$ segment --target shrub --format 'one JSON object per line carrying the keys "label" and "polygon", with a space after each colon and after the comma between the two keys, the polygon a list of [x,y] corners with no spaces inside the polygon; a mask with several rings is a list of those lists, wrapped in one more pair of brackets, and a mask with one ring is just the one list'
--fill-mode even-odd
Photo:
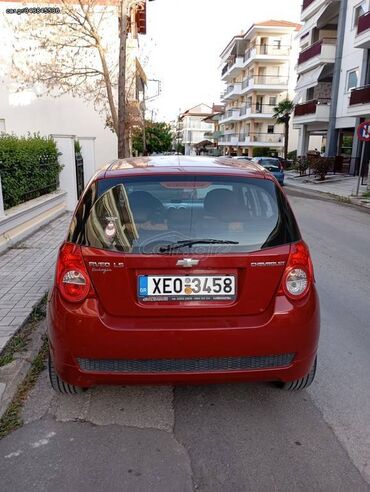
{"label": "shrub", "polygon": [[310,161],[310,167],[313,170],[314,174],[319,176],[320,181],[321,181],[325,180],[325,176],[330,170],[334,168],[335,162],[335,158],[329,157],[315,156],[311,156]]}
{"label": "shrub", "polygon": [[254,147],[253,150],[253,157],[274,157],[277,155],[275,150],[270,148],[271,147]]}
{"label": "shrub", "polygon": [[290,152],[287,155],[287,159],[290,160],[295,161],[297,158],[297,150],[294,150]]}
{"label": "shrub", "polygon": [[305,156],[299,156],[295,162],[295,168],[298,172],[299,170],[300,176],[301,176],[305,175],[307,170],[309,167],[309,162],[307,157]]}
{"label": "shrub", "polygon": [[4,134],[0,136],[0,173],[2,184],[4,204],[4,208],[6,209],[53,191],[57,189],[59,184],[59,174],[61,167],[58,162],[58,153],[55,142],[50,138],[45,138],[38,135],[24,137],[20,137]]}

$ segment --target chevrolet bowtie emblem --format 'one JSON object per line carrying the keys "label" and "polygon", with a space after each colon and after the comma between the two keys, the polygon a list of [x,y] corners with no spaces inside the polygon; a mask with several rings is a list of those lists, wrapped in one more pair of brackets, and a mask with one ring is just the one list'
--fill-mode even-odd
{"label": "chevrolet bowtie emblem", "polygon": [[185,268],[190,268],[199,264],[199,260],[196,260],[188,258],[185,258],[181,260],[178,260],[176,265],[179,266],[181,266]]}

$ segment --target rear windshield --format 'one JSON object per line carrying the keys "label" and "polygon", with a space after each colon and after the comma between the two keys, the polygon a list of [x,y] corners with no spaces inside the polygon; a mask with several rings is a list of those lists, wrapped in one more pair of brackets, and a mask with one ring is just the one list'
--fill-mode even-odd
{"label": "rear windshield", "polygon": [[[97,181],[88,189],[73,218],[69,234],[69,241],[82,245],[102,249],[137,254],[170,253],[165,248],[171,245],[180,245],[176,253],[186,252],[214,254],[257,251],[266,248],[298,241],[300,237],[296,223],[286,199],[279,188],[271,180],[230,177],[200,176],[164,176],[151,177],[113,178]],[[211,239],[212,244],[206,244]]]}
{"label": "rear windshield", "polygon": [[260,161],[260,163],[263,167],[267,167],[266,166],[279,168],[279,161],[275,159],[264,159]]}

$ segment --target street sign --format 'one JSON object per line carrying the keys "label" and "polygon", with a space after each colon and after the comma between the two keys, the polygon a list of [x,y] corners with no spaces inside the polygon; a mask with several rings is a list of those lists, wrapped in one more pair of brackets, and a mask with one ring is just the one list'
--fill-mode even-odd
{"label": "street sign", "polygon": [[357,131],[358,139],[363,142],[370,142],[370,121],[365,121],[358,126]]}

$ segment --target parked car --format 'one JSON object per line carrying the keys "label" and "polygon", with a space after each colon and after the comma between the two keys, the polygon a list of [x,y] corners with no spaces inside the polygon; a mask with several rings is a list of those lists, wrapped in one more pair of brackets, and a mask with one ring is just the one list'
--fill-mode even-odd
{"label": "parked car", "polygon": [[48,299],[49,376],[52,387],[60,393],[77,393],[96,384],[176,384],[251,381],[274,381],[287,390],[303,389],[312,383],[316,369],[316,357],[319,335],[319,305],[310,255],[285,195],[270,173],[253,163],[246,161],[243,166],[233,159],[198,158],[158,157],[117,160],[91,180],[73,215],[66,240],[61,246],[57,260],[55,280]]}
{"label": "parked car", "polygon": [[252,161],[262,166],[274,175],[278,182],[283,186],[284,184],[284,168],[279,158],[267,157],[253,157]]}

